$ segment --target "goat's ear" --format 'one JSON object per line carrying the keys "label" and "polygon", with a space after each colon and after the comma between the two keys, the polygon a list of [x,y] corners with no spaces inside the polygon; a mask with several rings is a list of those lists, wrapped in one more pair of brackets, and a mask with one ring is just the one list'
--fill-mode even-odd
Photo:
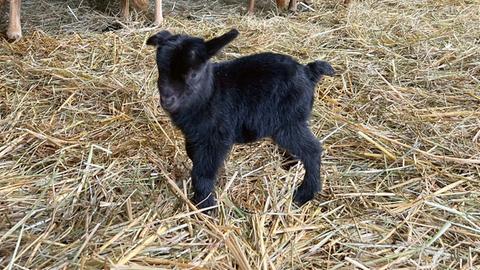
{"label": "goat's ear", "polygon": [[225,46],[236,38],[239,34],[238,30],[234,29],[233,29],[228,32],[224,34],[223,35],[212,39],[205,42],[205,45],[207,50],[207,54],[208,58],[212,57],[213,56],[217,53]]}
{"label": "goat's ear", "polygon": [[158,47],[162,45],[168,38],[172,36],[173,35],[169,32],[165,30],[160,32],[159,32],[156,34],[147,39],[146,44],[149,45]]}

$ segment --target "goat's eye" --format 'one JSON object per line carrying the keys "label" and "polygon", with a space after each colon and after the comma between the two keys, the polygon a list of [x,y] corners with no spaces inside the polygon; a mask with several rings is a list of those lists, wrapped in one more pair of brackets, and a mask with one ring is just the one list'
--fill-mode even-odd
{"label": "goat's eye", "polygon": [[198,76],[198,72],[191,72],[190,75],[191,80],[192,79],[196,79]]}

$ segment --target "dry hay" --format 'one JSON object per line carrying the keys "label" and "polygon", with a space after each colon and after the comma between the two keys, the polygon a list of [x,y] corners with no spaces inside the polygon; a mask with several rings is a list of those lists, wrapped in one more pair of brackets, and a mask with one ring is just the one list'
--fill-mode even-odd
{"label": "dry hay", "polygon": [[26,2],[24,9],[27,37],[16,43],[0,42],[0,266],[7,269],[50,268],[182,269],[186,268],[241,269],[474,269],[480,267],[480,81],[480,6],[478,1],[446,0],[442,1],[354,0],[347,9],[337,1],[314,0],[313,9],[294,16],[278,16],[269,4],[254,17],[241,17],[245,2],[167,2],[165,29],[210,37],[237,26],[242,35],[216,59],[227,59],[267,50],[291,54],[303,62],[326,58],[338,71],[338,77],[324,80],[318,88],[311,125],[314,131],[324,143],[323,193],[299,210],[291,205],[292,186],[302,180],[303,170],[298,166],[287,172],[280,168],[281,160],[274,145],[267,141],[234,148],[220,175],[217,192],[221,202],[215,217],[199,215],[187,205],[186,197],[190,190],[188,171],[190,164],[183,149],[183,141],[162,110],[157,108],[156,73],[153,50],[144,46],[145,39],[156,30],[147,27],[152,14],[136,14],[137,20],[119,31],[102,33],[102,29],[117,20],[78,1],[68,1],[70,6],[59,0]]}

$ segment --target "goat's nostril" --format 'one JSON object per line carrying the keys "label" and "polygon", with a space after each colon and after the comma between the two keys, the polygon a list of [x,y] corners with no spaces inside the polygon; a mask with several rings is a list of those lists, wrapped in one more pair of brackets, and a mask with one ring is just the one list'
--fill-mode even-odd
{"label": "goat's nostril", "polygon": [[174,104],[176,99],[175,98],[174,96],[169,96],[171,97],[161,97],[161,102],[162,106],[168,107]]}

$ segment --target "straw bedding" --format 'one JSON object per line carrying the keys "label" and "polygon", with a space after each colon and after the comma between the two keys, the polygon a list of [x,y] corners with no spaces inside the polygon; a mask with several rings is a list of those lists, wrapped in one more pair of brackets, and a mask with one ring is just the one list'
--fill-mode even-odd
{"label": "straw bedding", "polygon": [[[13,44],[0,39],[0,265],[7,269],[64,269],[68,268],[161,269],[475,269],[480,266],[480,27],[480,5],[478,1],[456,0],[433,1],[353,0],[347,8],[339,1],[316,0],[311,7],[295,15],[278,14],[273,3],[260,4],[254,17],[243,16],[246,4],[242,1],[217,2],[165,1],[166,20],[163,29],[210,38],[235,26],[242,34],[216,60],[230,59],[256,52],[271,51],[290,54],[304,63],[316,59],[329,60],[339,72],[335,78],[327,78],[318,86],[311,125],[314,132],[324,144],[323,168],[324,190],[316,199],[299,209],[291,205],[292,189],[304,177],[301,165],[284,172],[278,150],[269,140],[235,147],[219,175],[217,191],[219,207],[215,216],[200,215],[187,201],[190,189],[189,169],[191,165],[183,149],[183,139],[158,106],[154,50],[143,45],[147,37],[158,30],[148,26],[154,14],[133,14],[132,22],[117,21],[118,3],[107,3],[100,9],[82,1],[56,1],[24,1],[23,12],[25,38]],[[101,31],[116,22],[124,26],[122,30],[105,32]],[[6,14],[2,14],[1,29],[5,29]]]}

